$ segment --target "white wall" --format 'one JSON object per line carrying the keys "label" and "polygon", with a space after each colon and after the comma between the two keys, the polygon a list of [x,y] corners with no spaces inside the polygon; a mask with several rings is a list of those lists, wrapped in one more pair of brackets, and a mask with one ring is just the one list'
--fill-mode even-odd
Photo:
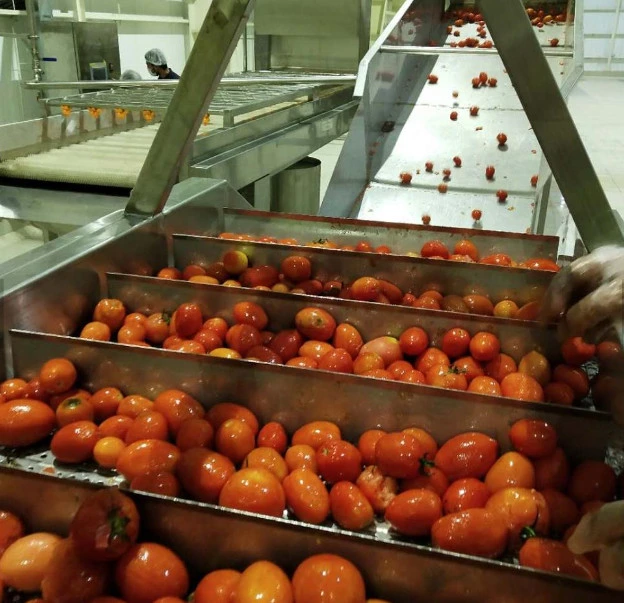
{"label": "white wall", "polygon": [[[585,71],[590,72],[606,72],[620,74],[624,73],[624,0],[584,0],[584,43]],[[620,7],[620,16],[616,18],[618,7]]]}

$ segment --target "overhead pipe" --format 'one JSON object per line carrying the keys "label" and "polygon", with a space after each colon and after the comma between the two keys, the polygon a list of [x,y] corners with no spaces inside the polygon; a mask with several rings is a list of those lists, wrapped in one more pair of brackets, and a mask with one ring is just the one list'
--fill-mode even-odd
{"label": "overhead pipe", "polygon": [[40,39],[37,22],[37,9],[36,0],[25,0],[25,7],[27,14],[29,30],[28,38],[31,48],[33,73],[34,81],[37,83],[41,82],[44,72],[42,68],[42,64],[39,49],[39,39]]}

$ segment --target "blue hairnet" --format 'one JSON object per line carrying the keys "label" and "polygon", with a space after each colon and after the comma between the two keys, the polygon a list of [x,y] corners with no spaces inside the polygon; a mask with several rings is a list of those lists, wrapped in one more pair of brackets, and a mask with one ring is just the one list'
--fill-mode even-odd
{"label": "blue hairnet", "polygon": [[145,55],[145,59],[147,63],[150,63],[156,66],[163,66],[167,64],[167,60],[163,52],[159,48],[155,48],[148,51]]}

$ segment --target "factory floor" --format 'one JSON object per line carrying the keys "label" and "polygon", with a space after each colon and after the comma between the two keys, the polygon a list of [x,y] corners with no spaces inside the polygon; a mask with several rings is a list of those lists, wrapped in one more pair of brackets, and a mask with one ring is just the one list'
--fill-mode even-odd
{"label": "factory floor", "polygon": [[[578,83],[569,100],[569,108],[604,189],[613,209],[624,215],[624,143],[624,118],[621,113],[622,99],[624,95],[624,79],[605,77],[584,76]],[[30,225],[14,225],[5,220],[0,220],[0,263],[42,245],[44,241],[42,230]],[[321,183],[321,198],[324,196],[341,151],[346,135],[321,148],[313,156],[322,162]]]}

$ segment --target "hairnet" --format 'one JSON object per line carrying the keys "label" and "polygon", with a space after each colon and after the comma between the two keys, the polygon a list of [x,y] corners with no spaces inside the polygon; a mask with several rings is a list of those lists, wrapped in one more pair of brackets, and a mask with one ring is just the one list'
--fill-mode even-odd
{"label": "hairnet", "polygon": [[160,49],[155,48],[148,51],[145,55],[145,59],[147,63],[150,63],[156,66],[163,66],[167,64],[167,60],[164,54]]}
{"label": "hairnet", "polygon": [[139,73],[133,70],[127,70],[123,72],[121,76],[121,80],[135,80],[139,81],[142,79]]}

